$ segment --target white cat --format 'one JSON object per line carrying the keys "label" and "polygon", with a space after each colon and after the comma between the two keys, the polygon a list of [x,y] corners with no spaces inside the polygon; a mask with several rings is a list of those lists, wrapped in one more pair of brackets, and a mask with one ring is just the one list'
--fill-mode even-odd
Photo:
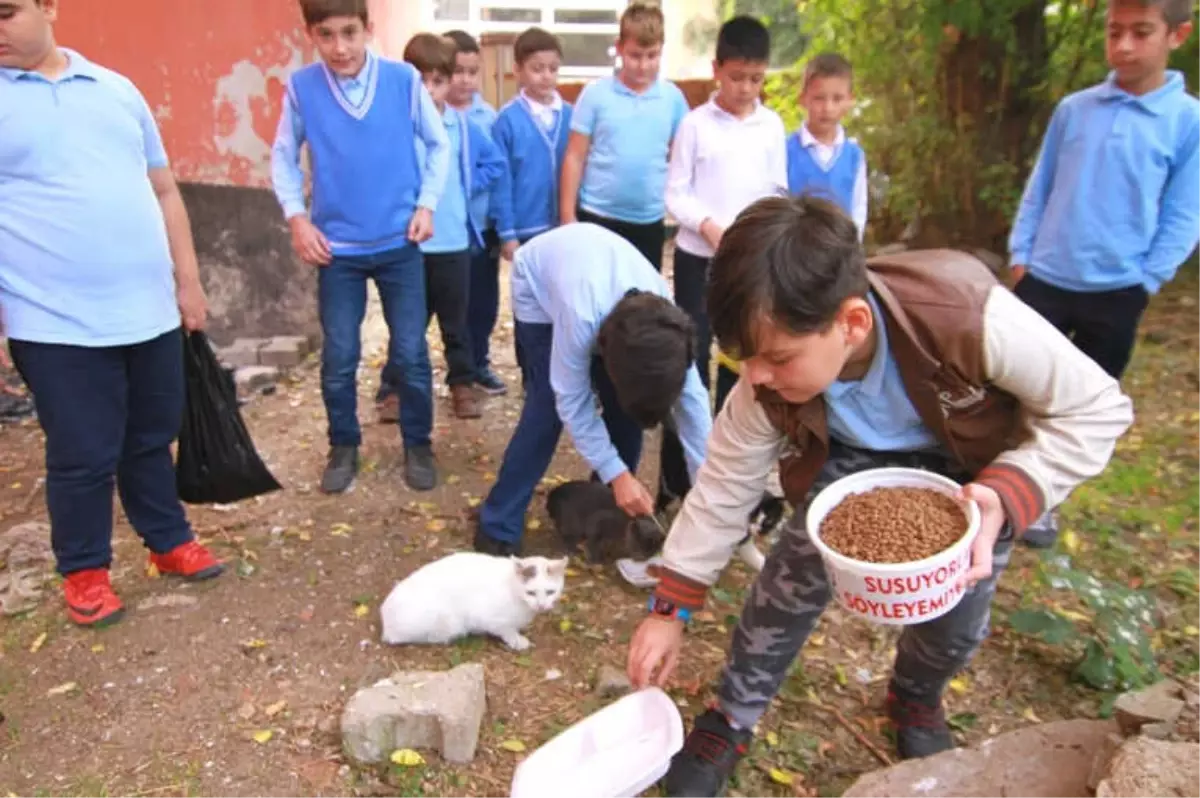
{"label": "white cat", "polygon": [[523,651],[532,643],[520,633],[538,613],[551,610],[563,591],[567,558],[552,560],[543,557],[509,558],[460,551],[427,564],[397,583],[381,606],[382,641],[389,644],[446,643],[470,634],[487,634],[498,638],[512,650]]}

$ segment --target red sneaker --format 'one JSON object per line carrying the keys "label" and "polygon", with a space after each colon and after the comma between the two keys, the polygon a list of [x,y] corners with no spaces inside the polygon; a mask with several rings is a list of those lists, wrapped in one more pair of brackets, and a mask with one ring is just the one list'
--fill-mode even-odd
{"label": "red sneaker", "polygon": [[97,568],[77,571],[65,576],[63,583],[63,592],[70,620],[79,626],[100,627],[117,622],[123,617],[124,611],[122,603],[112,590],[108,568]]}
{"label": "red sneaker", "polygon": [[214,578],[223,572],[224,566],[208,549],[194,540],[178,546],[164,554],[150,553],[150,562],[164,575],[178,575],[189,581],[200,581]]}

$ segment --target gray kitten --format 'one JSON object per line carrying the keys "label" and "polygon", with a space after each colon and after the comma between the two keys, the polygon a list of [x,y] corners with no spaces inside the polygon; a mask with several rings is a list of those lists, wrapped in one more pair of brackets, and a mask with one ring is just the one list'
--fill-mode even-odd
{"label": "gray kitten", "polygon": [[552,490],[547,497],[547,510],[567,551],[576,551],[582,545],[587,562],[610,564],[622,558],[644,561],[657,554],[666,538],[660,524],[651,516],[629,517],[617,504],[610,488],[602,483],[578,480],[565,483]]}

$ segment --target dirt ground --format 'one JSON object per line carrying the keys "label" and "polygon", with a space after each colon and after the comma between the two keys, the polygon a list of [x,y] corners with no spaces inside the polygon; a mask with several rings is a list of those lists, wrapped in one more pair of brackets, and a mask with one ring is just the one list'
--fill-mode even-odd
{"label": "dirt ground", "polygon": [[[376,311],[364,333],[369,359],[361,372],[359,416],[364,420],[364,470],[353,494],[329,498],[315,490],[325,456],[325,428],[315,364],[308,363],[270,395],[255,398],[243,411],[261,453],[286,490],[235,506],[191,508],[195,531],[231,565],[225,577],[194,587],[147,575],[144,550],[118,511],[114,584],[130,610],[124,622],[104,631],[79,630],[66,623],[55,587],[35,611],[0,622],[0,792],[27,795],[507,795],[520,740],[529,751],[599,705],[590,684],[598,664],[623,665],[628,638],[644,611],[644,594],[624,586],[614,574],[572,565],[563,604],[530,629],[534,649],[519,657],[491,640],[472,639],[448,648],[381,647],[377,607],[394,582],[424,562],[470,545],[472,509],[489,488],[521,404],[509,324],[498,331],[494,348],[499,373],[516,389],[508,398],[488,399],[481,421],[454,421],[440,398],[434,442],[445,479],[432,494],[414,495],[401,482],[397,427],[375,425],[371,406],[384,334]],[[895,633],[853,620],[831,607],[766,719],[734,789],[751,795],[836,794],[891,749],[882,729],[881,704]],[[1164,624],[1163,669],[1195,670],[1197,318],[1195,277],[1189,277],[1155,300],[1145,327],[1147,337],[1129,384],[1139,406],[1138,448],[1123,447],[1115,474],[1138,466],[1153,428],[1173,431],[1169,443],[1156,443],[1158,500],[1172,511],[1166,567],[1183,569],[1183,576],[1158,589]],[[488,679],[488,709],[476,762],[462,767],[446,765],[430,752],[421,768],[352,769],[341,758],[338,718],[349,694],[397,669],[441,669],[466,661],[483,662]],[[995,629],[976,661],[947,695],[963,743],[1028,723],[1097,714],[1105,696],[1069,682],[1069,662],[1056,652],[1024,642],[1004,627],[1003,610],[1027,599],[1040,558],[1021,550],[1003,581]],[[707,701],[749,578],[740,563],[730,568],[695,624],[672,693],[690,719]],[[41,436],[35,422],[0,427],[0,529],[45,516]],[[1120,494],[1100,501],[1092,493],[1086,515],[1108,531],[1094,543],[1096,567],[1120,573],[1131,562],[1118,545],[1151,557],[1154,528],[1143,517],[1123,515]],[[547,554],[555,546],[539,496],[530,515],[527,551]],[[548,477],[580,478],[588,473],[565,438]],[[653,479],[657,446],[648,438],[643,477]],[[1150,575],[1161,572],[1157,561],[1137,565]]]}

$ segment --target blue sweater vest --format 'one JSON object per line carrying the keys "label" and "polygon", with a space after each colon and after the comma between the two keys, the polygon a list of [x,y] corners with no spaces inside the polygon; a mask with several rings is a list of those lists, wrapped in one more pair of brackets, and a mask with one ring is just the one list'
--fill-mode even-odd
{"label": "blue sweater vest", "polygon": [[800,135],[797,131],[788,137],[786,150],[789,193],[793,195],[807,193],[823,197],[836,202],[848,215],[852,213],[854,187],[864,156],[862,148],[854,141],[847,138],[827,171],[814,160],[810,150],[801,143]]}
{"label": "blue sweater vest", "polygon": [[492,130],[493,138],[503,152],[508,163],[510,189],[505,198],[493,194],[492,209],[497,221],[497,230],[501,240],[524,240],[558,225],[558,193],[559,175],[568,142],[572,110],[572,106],[564,101],[553,130],[546,131],[533,116],[522,98],[518,97],[510,102],[502,109]]}
{"label": "blue sweater vest", "polygon": [[289,88],[301,116],[310,153],[312,177],[312,220],[334,247],[360,254],[370,254],[404,246],[421,184],[421,171],[415,147],[415,125],[419,115],[419,74],[409,65],[376,57],[362,104],[357,109],[346,100],[325,65],[319,62],[293,72]]}

